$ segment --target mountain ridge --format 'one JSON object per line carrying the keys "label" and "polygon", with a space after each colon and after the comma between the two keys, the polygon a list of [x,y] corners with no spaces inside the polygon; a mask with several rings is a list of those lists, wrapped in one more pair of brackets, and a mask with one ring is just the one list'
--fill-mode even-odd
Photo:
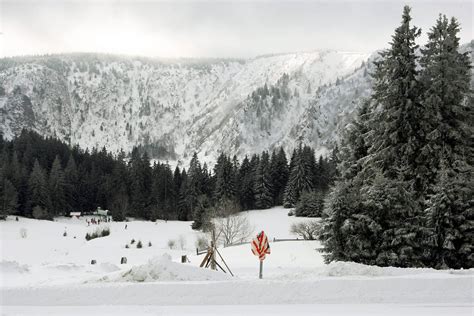
{"label": "mountain ridge", "polygon": [[[309,119],[301,116],[306,112],[325,116],[314,106],[324,94],[322,90],[334,91],[334,85],[338,84],[338,90],[345,90],[343,79],[367,66],[368,54],[344,53],[333,51],[315,51],[280,54],[243,60],[225,59],[199,60],[183,63],[164,63],[148,58],[129,58],[122,56],[84,53],[21,57],[0,59],[0,109],[3,118],[0,122],[0,130],[7,139],[16,136],[24,127],[48,136],[54,136],[85,148],[105,147],[115,153],[122,148],[129,152],[133,146],[140,145],[153,150],[155,158],[185,161],[191,152],[197,151],[203,160],[214,160],[220,151],[240,156],[279,146],[291,150],[298,141],[316,145],[321,149],[328,145],[328,139],[308,139],[315,134],[307,132],[297,122]],[[320,121],[311,123],[322,130],[322,134],[333,136],[335,124],[330,117]],[[270,91],[258,96],[254,92],[265,87]],[[269,135],[272,141],[264,140]]]}

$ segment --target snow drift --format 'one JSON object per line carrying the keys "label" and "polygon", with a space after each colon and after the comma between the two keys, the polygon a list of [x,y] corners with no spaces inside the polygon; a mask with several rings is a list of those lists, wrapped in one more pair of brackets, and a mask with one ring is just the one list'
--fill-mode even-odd
{"label": "snow drift", "polygon": [[130,270],[121,273],[117,275],[103,277],[100,281],[131,282],[144,282],[167,281],[219,281],[228,280],[230,277],[223,273],[201,268],[194,267],[189,265],[172,262],[170,255],[165,254],[160,257],[155,257],[151,259],[145,264],[132,267]]}
{"label": "snow drift", "polygon": [[20,264],[16,261],[10,261],[4,260],[0,262],[0,271],[3,276],[3,274],[16,273],[25,273],[29,272],[29,268],[28,265],[22,265]]}

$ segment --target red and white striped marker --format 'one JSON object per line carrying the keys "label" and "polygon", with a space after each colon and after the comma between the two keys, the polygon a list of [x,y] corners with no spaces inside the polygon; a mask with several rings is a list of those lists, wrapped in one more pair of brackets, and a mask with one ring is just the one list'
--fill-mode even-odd
{"label": "red and white striped marker", "polygon": [[257,236],[257,237],[252,240],[251,244],[251,248],[252,252],[254,255],[259,257],[260,264],[260,268],[259,277],[261,280],[263,276],[263,260],[265,259],[266,255],[271,253],[270,248],[270,247],[267,236],[265,235],[264,231],[261,231]]}

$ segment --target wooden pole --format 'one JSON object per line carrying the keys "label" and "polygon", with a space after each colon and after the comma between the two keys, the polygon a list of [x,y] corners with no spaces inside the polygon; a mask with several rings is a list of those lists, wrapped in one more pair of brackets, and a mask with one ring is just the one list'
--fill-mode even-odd
{"label": "wooden pole", "polygon": [[216,247],[216,251],[219,256],[227,268],[229,272],[232,276],[234,276],[230,269],[223,258],[220,253],[217,249]]}
{"label": "wooden pole", "polygon": [[216,250],[214,241],[211,241],[211,250],[212,248],[211,257],[211,269],[213,270],[217,270],[216,265],[215,250],[215,248]]}
{"label": "wooden pole", "polygon": [[260,264],[259,275],[259,279],[262,279],[263,275],[263,260],[260,260]]}

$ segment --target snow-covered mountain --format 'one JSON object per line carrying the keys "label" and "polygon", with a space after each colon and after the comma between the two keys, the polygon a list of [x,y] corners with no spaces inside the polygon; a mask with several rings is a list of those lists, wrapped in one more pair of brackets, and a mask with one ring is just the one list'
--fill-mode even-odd
{"label": "snow-covered mountain", "polygon": [[33,129],[41,134],[55,136],[84,148],[107,146],[110,151],[129,150],[135,145],[147,146],[156,158],[187,161],[192,152],[197,151],[201,159],[212,161],[220,151],[238,155],[249,154],[282,145],[289,151],[301,141],[323,150],[334,142],[339,125],[350,115],[361,98],[368,95],[370,88],[369,54],[329,51],[320,51],[262,56],[245,60],[164,60],[91,54],[72,54],[32,57],[0,58],[0,130],[6,138],[11,138],[25,128]]}

